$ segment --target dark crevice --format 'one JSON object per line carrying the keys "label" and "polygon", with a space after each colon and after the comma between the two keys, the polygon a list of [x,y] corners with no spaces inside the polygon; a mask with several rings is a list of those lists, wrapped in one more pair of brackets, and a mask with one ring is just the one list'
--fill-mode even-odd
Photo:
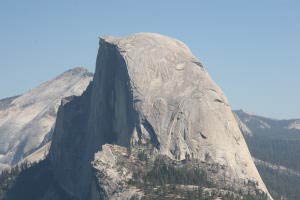
{"label": "dark crevice", "polygon": [[157,135],[154,129],[147,119],[143,119],[142,123],[144,127],[147,131],[149,134],[151,138],[151,143],[158,149],[160,148],[160,144],[158,140]]}
{"label": "dark crevice", "polygon": [[194,61],[192,62],[202,68],[204,68],[202,64],[201,63],[197,61]]}
{"label": "dark crevice", "polygon": [[199,132],[201,136],[203,139],[207,139],[207,135],[206,137],[202,132]]}
{"label": "dark crevice", "polygon": [[223,101],[219,99],[216,99],[214,100],[215,102],[224,103]]}

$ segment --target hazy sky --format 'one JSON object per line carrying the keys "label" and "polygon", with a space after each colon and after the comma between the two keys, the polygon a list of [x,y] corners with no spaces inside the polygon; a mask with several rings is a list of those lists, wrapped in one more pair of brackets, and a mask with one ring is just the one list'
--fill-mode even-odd
{"label": "hazy sky", "polygon": [[234,1],[206,0],[183,1],[175,0],[121,0],[117,1],[111,0],[102,1],[98,0],[75,1],[57,0],[46,1],[36,0],[0,0],[0,98],[19,94],[75,66],[86,66],[90,71],[94,71],[96,55],[98,46],[98,36],[103,35],[124,36],[137,32],[156,32],[177,38],[188,44],[194,54],[198,56],[213,78],[221,86],[234,109],[241,109],[276,118],[300,118],[300,0],[291,1],[287,0],[278,1],[274,0],[240,0]]}

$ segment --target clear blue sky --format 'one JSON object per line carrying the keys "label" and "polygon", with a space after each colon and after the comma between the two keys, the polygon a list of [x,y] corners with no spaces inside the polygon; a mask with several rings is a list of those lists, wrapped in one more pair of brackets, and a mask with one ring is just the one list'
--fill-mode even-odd
{"label": "clear blue sky", "polygon": [[22,93],[44,81],[54,77],[67,69],[77,66],[86,66],[90,71],[94,71],[96,55],[98,46],[98,36],[103,35],[124,36],[137,32],[155,32],[168,35],[179,39],[187,43],[193,52],[203,63],[213,78],[223,89],[234,109],[241,109],[276,118],[300,118],[300,1],[278,0],[238,0],[234,1],[206,0],[183,1],[169,0],[121,0],[117,1],[111,0],[102,1],[98,0],[75,1],[57,0],[46,1],[36,0],[0,0],[0,98]]}

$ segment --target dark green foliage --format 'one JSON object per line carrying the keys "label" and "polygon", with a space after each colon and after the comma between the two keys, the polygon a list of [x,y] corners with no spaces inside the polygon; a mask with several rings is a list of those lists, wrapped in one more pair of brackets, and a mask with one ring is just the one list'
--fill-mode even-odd
{"label": "dark green foliage", "polygon": [[230,192],[219,192],[219,190],[215,189],[210,190],[210,192],[206,191],[203,191],[203,188],[216,188],[209,180],[206,173],[200,167],[196,165],[191,162],[181,163],[175,163],[171,161],[164,157],[159,157],[153,163],[145,168],[150,168],[144,174],[140,171],[136,171],[133,175],[134,179],[128,184],[134,185],[142,190],[145,194],[142,200],[173,200],[177,199],[194,200],[210,200],[218,197],[222,197],[222,200],[267,200],[266,194],[262,194],[258,192],[255,196],[248,194],[246,195],[241,193],[237,195]]}
{"label": "dark green foliage", "polygon": [[7,194],[7,199],[15,199],[17,200],[22,198],[35,200],[33,199],[40,199],[45,192],[45,190],[49,187],[47,186],[51,183],[52,175],[53,174],[49,173],[46,167],[44,167],[46,163],[45,162],[41,162],[41,163],[34,165],[27,169],[21,172],[18,176],[15,181],[14,186]]}
{"label": "dark green foliage", "polygon": [[137,154],[139,155],[137,155],[139,160],[143,161],[147,161],[148,160],[147,153],[144,151],[142,151]]}
{"label": "dark green foliage", "polygon": [[[280,139],[275,135],[262,135],[253,137],[246,138],[251,154],[256,158],[269,162],[273,164],[281,165],[294,170],[300,172],[300,140],[296,139],[299,136],[295,135],[295,140]],[[281,173],[275,170],[265,166],[257,165],[257,167],[263,180],[267,186],[272,196],[276,199],[280,199],[281,196],[285,197],[289,200],[299,200],[300,196],[300,177],[286,173]]]}
{"label": "dark green foliage", "polygon": [[267,194],[263,193],[261,193],[257,192],[255,196],[254,196],[250,194],[242,195],[243,199],[244,200],[268,200],[268,198]]}
{"label": "dark green foliage", "polygon": [[11,169],[2,171],[2,172],[0,175],[0,199],[3,199],[7,192],[8,191],[9,191],[15,182],[15,181],[17,177],[22,171],[26,170],[29,166],[30,165],[26,162],[25,162],[20,165],[16,166]]}
{"label": "dark green foliage", "polygon": [[[296,120],[276,120],[248,114],[242,111],[235,111],[235,112],[251,131],[253,135],[249,136],[245,134],[245,138],[252,156],[258,159],[277,165],[284,166],[295,171],[300,172],[300,130],[286,128]],[[300,200],[300,177],[286,173],[281,173],[266,166],[257,165],[261,176],[268,188],[270,193],[275,199],[279,199],[283,196],[290,200]]]}
{"label": "dark green foliage", "polygon": [[300,177],[288,173],[278,173],[278,171],[263,165],[258,165],[257,167],[265,183],[268,187],[270,193],[272,194],[274,199],[280,199],[281,197],[285,197],[289,200],[299,200],[300,196]]}
{"label": "dark green foliage", "polygon": [[260,135],[258,136],[246,138],[249,149],[254,157],[271,163],[284,166],[297,171],[300,171],[300,138],[296,140],[292,140],[282,139],[276,138],[276,136],[270,136]]}
{"label": "dark green foliage", "polygon": [[142,199],[145,200],[200,200],[211,200],[216,198],[219,197],[223,200],[268,200],[268,198],[266,194],[258,194],[254,196],[255,195],[245,194],[247,195],[241,194],[237,195],[230,192],[219,192],[216,190],[210,191],[212,192],[205,191],[200,187],[193,189],[181,189],[173,186],[169,186],[165,185],[163,186],[155,187],[154,191],[153,187],[147,186],[143,188],[145,195]]}
{"label": "dark green foliage", "polygon": [[[253,136],[246,136],[245,138],[252,156],[259,159],[275,164],[284,166],[297,171],[300,171],[300,130],[296,129],[289,129],[287,127],[296,120],[276,120],[258,116],[248,114],[242,111],[234,111],[239,117],[247,126],[252,132]],[[268,127],[263,127],[265,123]]]}
{"label": "dark green foliage", "polygon": [[163,158],[160,158],[155,160],[153,168],[147,174],[144,178],[145,182],[150,183],[157,185],[174,184],[190,185],[205,186],[211,186],[212,184],[208,181],[206,173],[204,171],[197,167],[189,166],[183,165],[185,166],[175,166],[171,164],[167,164],[164,160]]}
{"label": "dark green foliage", "polygon": [[50,166],[49,161],[45,160],[33,165],[28,168],[27,167],[20,170],[19,174],[14,178],[13,185],[7,192],[3,200],[40,200],[46,194],[49,189],[52,189],[57,195],[58,199],[62,199],[67,200],[72,199],[60,188],[59,188],[55,181],[52,171],[50,170]]}

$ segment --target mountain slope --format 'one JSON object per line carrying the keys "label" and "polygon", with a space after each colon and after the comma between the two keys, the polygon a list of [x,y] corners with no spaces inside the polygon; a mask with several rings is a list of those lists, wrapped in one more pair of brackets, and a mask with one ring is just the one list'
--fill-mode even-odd
{"label": "mountain slope", "polygon": [[279,199],[285,197],[290,200],[298,200],[300,195],[299,188],[300,190],[300,163],[299,159],[300,155],[300,140],[299,119],[281,120],[272,119],[248,113],[238,109],[235,114],[240,127],[244,135],[252,156],[256,158],[256,165],[258,168],[263,179],[267,185],[274,198]]}
{"label": "mountain slope", "polygon": [[21,159],[30,154],[42,145],[48,142],[51,129],[52,128],[56,118],[56,114],[61,101],[65,97],[75,95],[81,95],[92,78],[92,74],[82,68],[75,68],[64,73],[52,80],[44,83],[20,96],[0,100],[0,162],[3,167],[13,165],[19,162]]}
{"label": "mountain slope", "polygon": [[[190,51],[186,45],[178,40],[157,34],[140,33],[123,38],[105,37],[101,38],[93,82],[89,86],[82,96],[64,99],[58,113],[49,154],[47,159],[33,169],[23,173],[23,182],[20,178],[8,195],[8,199],[17,199],[16,194],[24,198],[29,195],[43,197],[34,199],[66,199],[65,196],[71,199],[157,199],[178,196],[181,190],[187,195],[198,196],[200,200],[204,196],[216,197],[221,195],[230,199],[240,199],[243,195],[250,199],[271,199],[265,186],[253,162],[244,139],[225,96],[198,60]],[[45,187],[38,191],[32,190],[22,193],[22,185],[38,184],[39,182],[44,183]],[[41,178],[45,172],[52,175],[50,180]],[[163,191],[161,197],[157,197],[156,189]]]}
{"label": "mountain slope", "polygon": [[236,115],[243,124],[252,133],[246,132],[246,134],[243,130],[245,136],[251,152],[253,157],[275,164],[282,165],[295,170],[300,171],[300,162],[298,161],[300,156],[300,130],[298,126],[300,119],[280,120],[272,119],[255,115],[249,114],[241,110],[238,111],[235,111]]}

